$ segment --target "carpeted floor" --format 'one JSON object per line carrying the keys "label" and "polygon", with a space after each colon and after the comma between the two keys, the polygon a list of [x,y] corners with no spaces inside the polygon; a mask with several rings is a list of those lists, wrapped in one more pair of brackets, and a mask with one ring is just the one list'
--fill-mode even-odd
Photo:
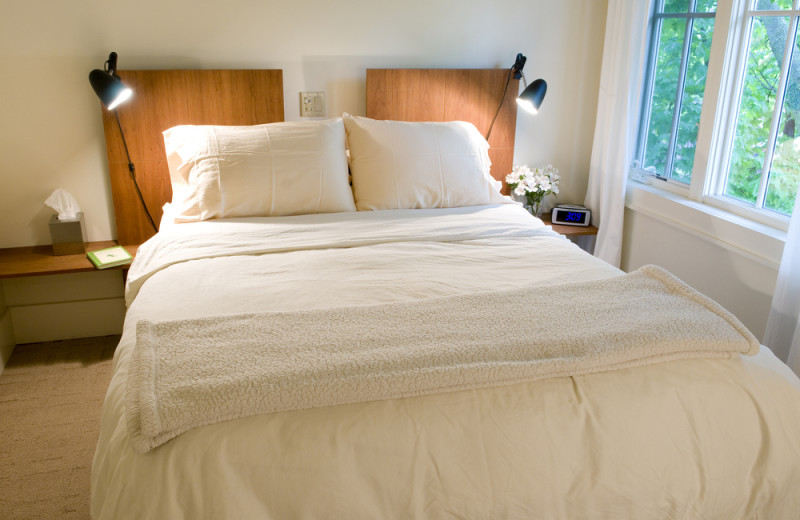
{"label": "carpeted floor", "polygon": [[103,337],[18,345],[0,377],[0,516],[4,519],[89,519],[89,480],[91,464],[98,435],[101,406],[111,375],[111,359],[120,336]]}

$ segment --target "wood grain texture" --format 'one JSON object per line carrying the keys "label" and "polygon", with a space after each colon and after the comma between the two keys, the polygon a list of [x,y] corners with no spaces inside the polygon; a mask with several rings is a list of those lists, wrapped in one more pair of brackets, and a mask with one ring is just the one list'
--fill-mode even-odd
{"label": "wood grain texture", "polygon": [[[505,69],[368,69],[366,94],[367,100],[367,116],[374,119],[409,121],[451,121],[458,120],[472,122],[482,134],[486,134],[503,95],[509,71]],[[504,182],[504,178],[512,170],[516,127],[516,94],[519,88],[519,81],[511,78],[506,96],[489,139],[492,166],[491,173],[495,178]]]}
{"label": "wood grain texture", "polygon": [[[160,220],[163,206],[172,196],[162,132],[174,126],[183,124],[248,125],[281,122],[284,118],[282,70],[140,70],[117,72],[125,84],[134,90],[133,98],[117,109],[139,185],[148,208],[157,224]],[[105,134],[118,239],[121,244],[139,244],[154,234],[138,199],[129,170],[120,132],[113,114],[101,106]]]}
{"label": "wood grain texture", "polygon": [[[98,270],[88,259],[85,254],[63,255],[53,255],[52,248],[49,244],[40,246],[34,246],[0,249],[0,279],[41,275],[47,275],[94,271]],[[115,241],[87,242],[86,247],[87,252],[112,247],[119,244]],[[135,256],[139,244],[124,246],[128,252]],[[110,269],[127,269],[128,265],[115,267]]]}

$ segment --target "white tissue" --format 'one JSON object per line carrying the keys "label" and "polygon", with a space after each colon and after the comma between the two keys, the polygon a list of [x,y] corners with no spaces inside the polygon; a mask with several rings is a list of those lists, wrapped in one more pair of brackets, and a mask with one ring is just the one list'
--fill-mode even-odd
{"label": "white tissue", "polygon": [[81,210],[77,202],[69,192],[59,188],[57,189],[45,200],[45,204],[55,210],[58,214],[58,220],[72,220],[77,218],[77,215]]}

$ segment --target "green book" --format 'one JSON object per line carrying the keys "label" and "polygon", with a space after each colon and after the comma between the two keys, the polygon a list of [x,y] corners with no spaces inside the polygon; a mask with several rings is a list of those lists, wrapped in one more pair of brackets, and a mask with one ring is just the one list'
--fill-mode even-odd
{"label": "green book", "polygon": [[129,252],[121,246],[116,246],[114,247],[88,252],[87,256],[92,263],[99,269],[104,269],[128,264],[132,262],[133,258]]}

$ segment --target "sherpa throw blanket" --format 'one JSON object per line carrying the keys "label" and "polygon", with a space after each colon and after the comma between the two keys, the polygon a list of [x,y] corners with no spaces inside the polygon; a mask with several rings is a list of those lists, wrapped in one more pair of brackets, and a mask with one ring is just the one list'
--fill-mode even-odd
{"label": "sherpa throw blanket", "polygon": [[606,280],[429,299],[413,302],[303,311],[234,315],[165,322],[138,322],[137,339],[126,390],[127,421],[135,451],[143,453],[192,428],[254,414],[420,395],[605,371],[682,358],[727,358],[759,352],[759,342],[732,314],[662,269],[648,265],[635,272]]}

